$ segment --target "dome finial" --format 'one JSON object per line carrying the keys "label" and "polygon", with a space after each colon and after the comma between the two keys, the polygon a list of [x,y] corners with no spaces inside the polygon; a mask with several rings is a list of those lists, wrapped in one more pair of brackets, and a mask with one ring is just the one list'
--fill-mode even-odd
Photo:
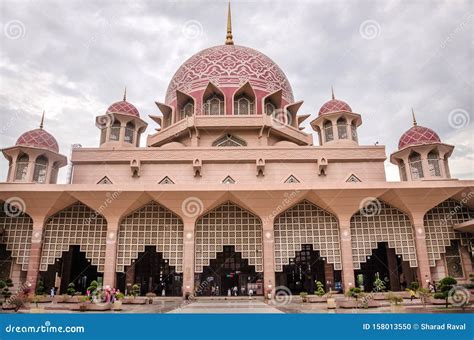
{"label": "dome finial", "polygon": [[225,43],[227,45],[234,45],[232,33],[231,15],[231,11],[230,0],[228,3],[228,7],[227,26],[227,33]]}
{"label": "dome finial", "polygon": [[123,101],[126,101],[127,88],[125,86],[124,90]]}
{"label": "dome finial", "polygon": [[417,126],[417,123],[414,110],[413,111],[413,107],[412,109],[413,124],[413,126]]}
{"label": "dome finial", "polygon": [[333,87],[332,85],[331,87],[332,97],[333,101],[335,98]]}
{"label": "dome finial", "polygon": [[43,110],[42,116],[40,124],[40,129],[43,129],[44,121],[45,111]]}

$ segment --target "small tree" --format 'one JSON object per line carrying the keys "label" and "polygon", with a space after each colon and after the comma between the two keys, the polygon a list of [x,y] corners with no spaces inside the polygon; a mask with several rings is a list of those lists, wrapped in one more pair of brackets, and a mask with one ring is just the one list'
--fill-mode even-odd
{"label": "small tree", "polygon": [[315,295],[322,297],[325,293],[324,286],[321,281],[316,281],[316,288]]}
{"label": "small tree", "polygon": [[413,282],[411,282],[408,288],[411,290],[416,291],[418,291],[420,287],[419,283],[415,281]]}
{"label": "small tree", "polygon": [[95,280],[93,280],[90,284],[90,285],[87,290],[89,290],[92,295],[95,291],[96,291],[99,286],[98,282]]}
{"label": "small tree", "polygon": [[386,287],[384,282],[380,277],[379,273],[377,272],[375,275],[375,280],[373,284],[377,292],[382,292],[386,290]]}
{"label": "small tree", "polygon": [[426,308],[426,304],[428,300],[432,295],[432,294],[429,289],[425,288],[419,288],[417,291],[422,302],[424,308]]}
{"label": "small tree", "polygon": [[446,308],[448,308],[449,304],[449,293],[452,288],[457,284],[457,280],[452,277],[448,276],[439,281],[438,286],[438,290],[440,291],[434,294],[434,298],[439,299],[445,299],[446,304]]}
{"label": "small tree", "polygon": [[35,294],[38,295],[45,295],[45,289],[44,284],[42,280],[39,280],[36,288]]}
{"label": "small tree", "polygon": [[68,295],[72,296],[76,293],[75,284],[71,282],[72,283],[69,283],[66,291]]}
{"label": "small tree", "polygon": [[134,297],[138,296],[140,293],[140,286],[136,283],[132,285],[131,295]]}
{"label": "small tree", "polygon": [[12,280],[9,278],[1,282],[0,287],[3,287],[1,291],[1,295],[3,296],[5,302],[12,294],[10,291],[10,288],[14,286]]}

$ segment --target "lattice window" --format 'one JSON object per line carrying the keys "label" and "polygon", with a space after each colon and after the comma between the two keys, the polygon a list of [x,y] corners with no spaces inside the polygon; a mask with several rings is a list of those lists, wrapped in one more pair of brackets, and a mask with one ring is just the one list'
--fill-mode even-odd
{"label": "lattice window", "polygon": [[133,260],[137,259],[140,253],[145,251],[145,246],[155,246],[157,252],[161,253],[164,259],[168,260],[170,266],[174,266],[177,273],[183,273],[183,232],[184,228],[182,220],[174,213],[155,202],[151,202],[132,213],[123,219],[119,228],[117,258],[117,263],[116,268],[117,272],[125,272],[125,266],[130,266]]}
{"label": "lattice window", "polygon": [[275,271],[279,272],[283,271],[283,266],[289,264],[290,259],[295,257],[297,252],[302,251],[302,245],[311,244],[314,250],[320,251],[320,256],[325,258],[327,263],[333,264],[335,270],[342,270],[338,220],[331,214],[308,201],[304,200],[276,217],[274,225],[275,241]]}
{"label": "lattice window", "polygon": [[23,213],[17,216],[17,214],[7,214],[6,211],[16,211],[15,208],[11,208],[8,204],[4,203],[3,208],[0,212],[0,243],[5,244],[7,250],[11,252],[11,257],[15,259],[16,263],[22,266],[22,270],[25,271],[28,269],[28,264],[33,226],[33,221],[29,216]]}
{"label": "lattice window", "polygon": [[283,182],[286,183],[300,183],[300,182],[295,176],[291,175]]}
{"label": "lattice window", "polygon": [[352,174],[347,178],[346,182],[361,182],[361,181],[358,177],[353,174]]}
{"label": "lattice window", "polygon": [[382,201],[376,200],[372,203],[375,208],[371,211],[360,211],[353,215],[350,223],[354,269],[361,269],[361,263],[367,262],[367,256],[372,255],[372,250],[377,248],[379,242],[387,242],[390,248],[394,248],[397,254],[401,255],[404,260],[409,262],[410,267],[417,267],[417,262],[413,228],[410,220],[406,214],[399,210],[390,206]]}
{"label": "lattice window", "polygon": [[175,184],[174,181],[173,181],[167,176],[166,176],[161,180],[160,179],[159,184]]}
{"label": "lattice window", "polygon": [[113,184],[111,180],[106,176],[105,176],[96,184]]}
{"label": "lattice window", "polygon": [[84,252],[87,259],[91,260],[91,264],[98,267],[97,272],[104,272],[107,224],[104,217],[100,215],[95,211],[81,203],[78,202],[56,214],[49,218],[45,225],[44,232],[44,237],[41,255],[40,267],[40,271],[47,271],[49,265],[54,264],[56,259],[62,258],[63,252],[68,251],[71,245],[80,245],[80,251]]}
{"label": "lattice window", "polygon": [[213,142],[212,146],[247,146],[247,145],[246,141],[238,137],[228,134],[219,138]]}
{"label": "lattice window", "polygon": [[470,247],[473,237],[466,233],[460,233],[454,230],[453,226],[464,222],[474,218],[474,212],[464,205],[464,204],[453,199],[448,199],[426,213],[424,217],[424,223],[426,238],[426,242],[429,262],[431,267],[436,266],[436,260],[441,260],[441,254],[446,253],[446,247],[450,246],[452,240],[460,240],[461,245]]}
{"label": "lattice window", "polygon": [[236,182],[231,176],[227,176],[226,178],[222,180],[222,183],[225,184],[235,184]]}
{"label": "lattice window", "polygon": [[250,265],[255,266],[255,272],[263,272],[262,243],[262,222],[258,217],[230,202],[228,202],[219,206],[197,220],[196,224],[195,263],[195,273],[202,273],[204,267],[209,266],[211,259],[216,259],[217,253],[223,251],[223,247],[227,245],[234,245],[236,251],[241,253],[243,258],[248,259]]}

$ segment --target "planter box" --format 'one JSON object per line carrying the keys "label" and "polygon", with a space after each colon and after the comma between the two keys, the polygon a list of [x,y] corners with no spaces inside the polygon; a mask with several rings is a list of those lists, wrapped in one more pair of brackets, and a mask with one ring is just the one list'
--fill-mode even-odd
{"label": "planter box", "polygon": [[386,293],[382,292],[378,293],[374,293],[373,295],[373,299],[376,300],[383,300],[387,299],[387,297]]}
{"label": "planter box", "polygon": [[51,303],[53,300],[53,298],[49,296],[34,296],[29,299],[30,304],[41,303]]}
{"label": "planter box", "polygon": [[82,302],[83,295],[70,296],[66,296],[60,295],[62,296],[55,296],[53,300],[58,303],[78,303]]}
{"label": "planter box", "polygon": [[327,298],[327,308],[330,309],[336,309],[337,305],[336,304],[336,299],[334,298]]}
{"label": "planter box", "polygon": [[307,302],[314,303],[323,303],[327,301],[327,297],[323,296],[308,296],[307,298]]}
{"label": "planter box", "polygon": [[129,297],[125,297],[122,301],[123,304],[145,304],[148,302],[148,298],[144,297],[135,297],[137,298]]}
{"label": "planter box", "polygon": [[107,311],[111,310],[112,305],[107,303],[93,304],[95,303],[85,302],[87,303],[82,302],[78,304],[71,308],[71,310],[76,311]]}
{"label": "planter box", "polygon": [[112,310],[117,311],[123,310],[122,309],[122,301],[120,300],[116,301],[112,304]]}
{"label": "planter box", "polygon": [[5,310],[15,310],[15,306],[10,304],[3,303],[2,305],[2,309]]}
{"label": "planter box", "polygon": [[[430,298],[428,301],[429,304],[436,305],[444,305],[442,306],[446,305],[446,303],[445,299],[440,299]],[[449,298],[448,300],[448,304],[450,304]]]}
{"label": "planter box", "polygon": [[[362,303],[360,299],[359,301],[353,300],[342,300],[337,302],[338,307],[347,309],[348,308],[364,308]],[[368,308],[373,308],[380,307],[379,303],[378,302],[373,300],[369,300],[367,304],[368,306]]]}

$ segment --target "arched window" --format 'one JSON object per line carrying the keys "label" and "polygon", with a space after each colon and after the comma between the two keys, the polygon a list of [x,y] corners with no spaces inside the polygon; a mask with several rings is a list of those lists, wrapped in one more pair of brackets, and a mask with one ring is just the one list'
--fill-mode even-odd
{"label": "arched window", "polygon": [[403,160],[399,160],[399,165],[400,179],[403,181],[407,181],[407,177],[406,170],[405,162]]}
{"label": "arched window", "polygon": [[432,151],[428,153],[428,165],[429,171],[431,176],[437,177],[441,176],[440,170],[439,159],[439,155],[437,151],[436,150],[432,150]]}
{"label": "arched window", "polygon": [[39,183],[45,183],[46,181],[47,170],[48,164],[48,160],[45,156],[41,155],[36,159],[33,177],[33,181]]}
{"label": "arched window", "polygon": [[224,98],[221,96],[217,94],[213,94],[205,100],[205,102],[203,106],[203,114],[206,115],[224,115]]}
{"label": "arched window", "polygon": [[346,139],[348,138],[347,133],[347,122],[345,118],[339,118],[337,121],[338,138],[341,139]]}
{"label": "arched window", "polygon": [[180,120],[184,119],[185,117],[189,117],[193,115],[194,111],[194,105],[191,100],[188,103],[181,108],[180,113]]}
{"label": "arched window", "polygon": [[411,152],[413,153],[409,156],[410,168],[411,176],[413,180],[419,179],[424,177],[422,165],[421,155],[415,152]]}
{"label": "arched window", "polygon": [[265,104],[265,114],[269,115],[273,115],[276,109],[276,107],[271,101],[267,101]]}
{"label": "arched window", "polygon": [[234,115],[247,115],[254,114],[254,100],[247,96],[247,95],[243,94],[243,95],[236,97],[234,101]]}
{"label": "arched window", "polygon": [[23,181],[26,180],[28,168],[29,159],[28,155],[24,154],[21,155],[21,156],[17,158],[15,180]]}
{"label": "arched window", "polygon": [[126,124],[125,133],[125,142],[133,144],[133,140],[135,128],[135,124],[134,126],[133,122],[129,122]]}
{"label": "arched window", "polygon": [[334,140],[333,129],[331,121],[326,121],[323,126],[324,126],[325,143],[326,142],[328,142]]}
{"label": "arched window", "polygon": [[357,142],[358,140],[356,124],[354,122],[350,124],[351,128],[351,134],[352,140]]}
{"label": "arched window", "polygon": [[118,141],[120,137],[120,130],[121,126],[120,122],[116,121],[114,121],[111,127],[110,135],[109,139],[112,141]]}

